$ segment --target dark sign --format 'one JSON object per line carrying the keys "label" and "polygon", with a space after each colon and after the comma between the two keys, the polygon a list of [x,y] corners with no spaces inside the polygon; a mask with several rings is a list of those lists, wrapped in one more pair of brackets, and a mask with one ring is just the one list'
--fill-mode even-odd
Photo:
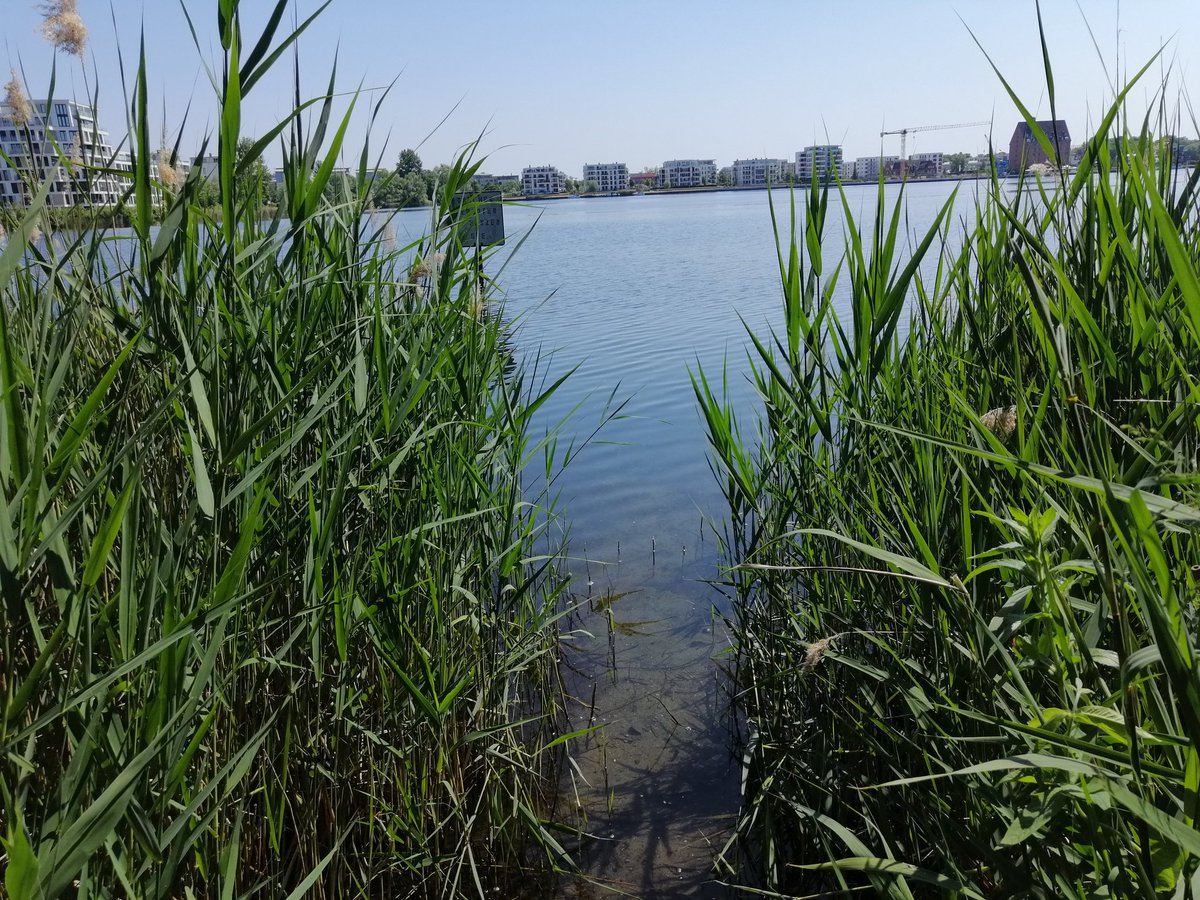
{"label": "dark sign", "polygon": [[503,245],[505,241],[503,207],[500,190],[488,190],[471,193],[459,193],[455,195],[452,213],[455,227],[464,246],[486,247],[490,246]]}

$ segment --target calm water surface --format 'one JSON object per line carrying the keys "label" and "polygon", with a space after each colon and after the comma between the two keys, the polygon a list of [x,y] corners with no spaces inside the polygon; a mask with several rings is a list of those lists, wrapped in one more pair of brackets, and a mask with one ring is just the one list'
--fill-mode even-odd
{"label": "calm water surface", "polygon": [[[551,201],[533,207],[505,209],[510,248],[529,234],[500,277],[522,353],[539,355],[550,379],[577,365],[578,369],[540,413],[539,430],[568,419],[559,442],[583,442],[617,402],[626,405],[562,473],[558,513],[569,526],[572,594],[586,605],[573,620],[572,650],[566,654],[575,727],[605,726],[580,745],[564,781],[564,800],[581,805],[592,840],[579,852],[585,869],[596,880],[640,897],[723,897],[724,889],[713,880],[712,859],[728,838],[739,803],[740,763],[732,754],[728,689],[720,669],[730,644],[719,618],[727,603],[711,582],[720,577],[713,528],[722,529],[726,513],[719,487],[709,468],[705,434],[688,373],[700,367],[719,379],[723,366],[748,423],[757,406],[747,380],[745,321],[759,332],[780,321],[781,298],[767,193],[756,191]],[[927,228],[955,185],[938,183],[909,186],[907,203],[910,229]],[[843,217],[832,201],[826,229],[828,253],[842,248]],[[420,236],[428,217],[413,211],[396,220],[397,239]],[[852,212],[870,218],[874,188],[849,187]]]}

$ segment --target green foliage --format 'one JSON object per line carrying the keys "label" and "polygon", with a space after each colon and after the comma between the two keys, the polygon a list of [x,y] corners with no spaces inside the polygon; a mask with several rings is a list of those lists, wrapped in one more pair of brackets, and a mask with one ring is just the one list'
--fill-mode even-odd
{"label": "green foliage", "polygon": [[[872,224],[856,224],[843,194],[848,243],[840,265],[831,265],[822,240],[830,195],[814,184],[778,245],[785,326],[754,343],[753,378],[764,405],[753,438],[702,372],[695,385],[734,522],[726,548],[734,588],[738,695],[748,726],[744,810],[722,864],[787,895],[986,896],[1195,898],[1200,877],[1200,671],[1196,649],[1200,512],[1200,206],[1197,174],[1173,168],[1150,124],[1138,135],[1120,131],[1122,93],[1070,179],[1014,186],[993,180],[990,193],[966,213],[967,235],[957,237],[948,210],[903,253],[903,196],[890,207],[881,187]],[[839,315],[834,292],[848,281],[851,314]]]}
{"label": "green foliage", "polygon": [[262,207],[270,198],[273,184],[269,170],[261,156],[253,155],[255,141],[251,138],[239,138],[236,147],[235,165],[238,173],[235,185],[236,195],[239,203],[252,203]]}
{"label": "green foliage", "polygon": [[[527,458],[527,418],[545,396],[529,393],[484,276],[453,236],[445,211],[478,168],[464,155],[442,174],[429,238],[398,251],[385,240],[387,220],[366,215],[371,191],[364,164],[354,178],[333,177],[348,119],[330,120],[333,80],[310,135],[298,126],[302,104],[271,135],[251,142],[240,137],[240,103],[295,35],[275,36],[288,2],[280,0],[258,41],[244,45],[237,0],[218,0],[223,62],[216,204],[208,204],[198,170],[170,195],[159,230],[146,228],[150,179],[134,178],[127,208],[136,236],[122,239],[102,224],[33,241],[48,189],[6,223],[8,243],[0,257],[0,780],[6,895],[16,898],[94,897],[505,896],[564,854],[542,821],[545,794],[556,784],[552,748],[567,738],[556,727],[556,596],[547,584],[555,559],[532,551],[545,519],[521,484]],[[285,131],[286,208],[262,221],[263,148]],[[149,152],[143,101],[133,150]]]}
{"label": "green foliage", "polygon": [[944,155],[944,160],[948,170],[949,174],[958,175],[964,173],[972,158],[971,154],[965,153],[952,153]]}
{"label": "green foliage", "polygon": [[402,178],[407,175],[414,174],[421,174],[423,170],[421,158],[414,149],[409,148],[401,151],[395,169],[396,175]]}

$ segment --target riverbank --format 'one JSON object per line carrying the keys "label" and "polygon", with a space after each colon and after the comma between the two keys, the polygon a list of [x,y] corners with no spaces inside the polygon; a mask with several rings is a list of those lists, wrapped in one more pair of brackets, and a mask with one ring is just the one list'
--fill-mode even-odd
{"label": "riverbank", "polygon": [[[620,191],[579,194],[561,193],[529,195],[506,195],[503,199],[507,201],[522,202],[553,200],[588,199],[651,195],[660,196],[683,195],[702,193],[715,193],[778,190],[786,191],[794,186],[786,183],[771,185],[708,185],[674,188],[649,188],[642,190],[629,189]],[[990,175],[946,176],[907,179],[908,184],[953,182],[971,182],[990,179]],[[876,187],[879,182],[849,181],[843,183],[843,187],[865,186]],[[899,179],[885,179],[883,184],[892,185],[907,183]],[[806,190],[808,185],[795,184],[795,190]]]}

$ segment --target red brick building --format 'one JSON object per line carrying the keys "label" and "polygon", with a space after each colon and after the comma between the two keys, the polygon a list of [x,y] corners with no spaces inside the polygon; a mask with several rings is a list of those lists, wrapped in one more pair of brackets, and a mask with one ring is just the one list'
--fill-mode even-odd
{"label": "red brick building", "polygon": [[1037,122],[1038,127],[1043,131],[1052,145],[1057,145],[1057,159],[1048,156],[1027,122],[1022,121],[1017,125],[1010,142],[1008,161],[1008,169],[1010,173],[1018,173],[1035,164],[1045,164],[1057,167],[1068,164],[1070,160],[1071,148],[1071,138],[1068,126],[1064,120],[1043,120]]}

